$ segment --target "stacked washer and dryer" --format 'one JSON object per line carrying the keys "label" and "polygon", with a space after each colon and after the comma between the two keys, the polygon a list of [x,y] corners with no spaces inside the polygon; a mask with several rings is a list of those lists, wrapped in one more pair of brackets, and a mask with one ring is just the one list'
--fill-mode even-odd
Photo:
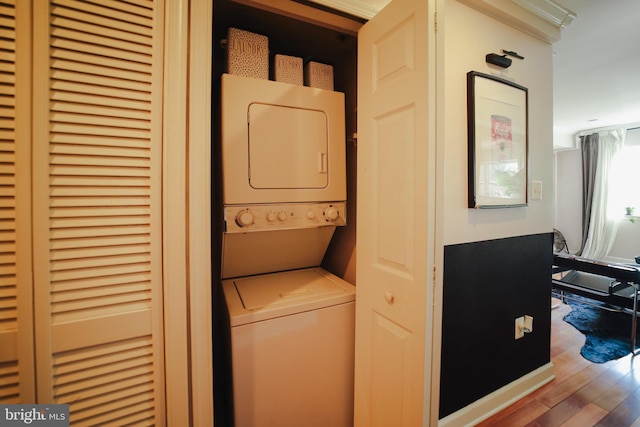
{"label": "stacked washer and dryer", "polygon": [[325,90],[227,74],[222,75],[222,143],[224,224],[222,264],[222,283],[230,325],[235,427],[271,427],[353,426],[353,384],[355,317],[355,289],[351,284],[319,267],[336,227],[346,225],[346,183],[344,94]]}

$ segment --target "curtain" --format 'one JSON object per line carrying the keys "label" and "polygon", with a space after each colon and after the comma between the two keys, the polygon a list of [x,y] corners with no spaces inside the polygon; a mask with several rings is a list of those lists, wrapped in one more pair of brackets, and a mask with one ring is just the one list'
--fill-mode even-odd
{"label": "curtain", "polygon": [[617,229],[616,219],[607,217],[607,207],[609,200],[609,191],[608,178],[610,173],[612,161],[617,152],[623,147],[626,129],[618,129],[616,130],[604,131],[581,137],[583,164],[583,239],[581,248],[578,254],[586,258],[599,259],[604,259],[610,250],[616,237]]}
{"label": "curtain", "polygon": [[598,157],[598,151],[599,133],[592,134],[580,137],[582,158],[582,235],[581,246],[577,255],[582,255],[587,238],[590,226],[590,220],[595,182],[596,169],[596,165]]}

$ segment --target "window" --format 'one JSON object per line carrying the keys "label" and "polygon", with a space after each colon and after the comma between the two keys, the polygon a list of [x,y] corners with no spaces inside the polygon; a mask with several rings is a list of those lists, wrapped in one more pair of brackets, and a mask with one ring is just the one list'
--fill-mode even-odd
{"label": "window", "polygon": [[608,216],[615,218],[621,218],[626,215],[626,207],[633,208],[633,215],[640,217],[640,128],[636,128],[627,132],[624,146],[613,160],[611,171],[609,178],[609,188],[610,200],[608,206]]}

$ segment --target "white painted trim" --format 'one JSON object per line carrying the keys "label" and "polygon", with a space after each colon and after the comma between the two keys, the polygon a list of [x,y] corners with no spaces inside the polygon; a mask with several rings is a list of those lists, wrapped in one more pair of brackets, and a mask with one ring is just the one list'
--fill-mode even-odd
{"label": "white painted trim", "polygon": [[211,55],[204,53],[212,51],[212,0],[190,0],[189,53],[188,156],[188,240],[189,262],[188,266],[189,284],[189,305],[191,373],[191,399],[192,426],[214,426],[213,391],[213,358],[211,293],[212,287],[211,242]]}
{"label": "white painted trim", "polygon": [[165,9],[165,30],[163,144],[163,258],[165,366],[166,426],[185,426],[192,425],[190,417],[190,379],[188,345],[188,287],[187,264],[188,260],[187,245],[187,162],[187,106],[188,4],[189,0],[166,0]]}
{"label": "white painted trim", "polygon": [[438,424],[439,427],[450,427],[473,426],[486,419],[519,400],[553,380],[555,378],[554,371],[554,367],[552,363],[548,363],[524,376],[478,400],[454,413],[440,420]]}
{"label": "white painted trim", "polygon": [[560,38],[560,29],[521,6],[509,0],[457,0],[500,21],[544,41],[551,43],[558,41]]}
{"label": "white painted trim", "polygon": [[371,18],[381,10],[388,2],[385,1],[369,2],[358,0],[310,0],[313,2],[362,18],[369,20]]}
{"label": "white painted trim", "polygon": [[640,127],[640,122],[635,122],[631,123],[617,125],[613,125],[604,127],[596,128],[589,129],[577,132],[575,135],[576,140],[579,140],[579,137],[589,135],[595,133],[607,131],[609,130],[628,129],[636,128]]}
{"label": "white painted trim", "polygon": [[551,0],[513,0],[514,2],[531,11],[538,16],[551,23],[558,28],[563,29],[571,23],[576,17],[576,13],[558,4]]}
{"label": "white painted trim", "polygon": [[[432,106],[428,117],[429,139],[435,143],[430,144],[428,155],[430,159],[429,167],[434,168],[434,174],[429,192],[435,196],[429,210],[428,217],[433,219],[429,227],[434,237],[433,247],[429,249],[429,258],[433,260],[431,299],[428,303],[432,305],[431,323],[427,328],[427,333],[431,333],[431,357],[430,366],[425,366],[430,372],[430,390],[424,390],[429,401],[423,404],[430,409],[424,413],[429,417],[423,420],[423,426],[437,426],[439,415],[442,346],[442,326],[444,274],[444,230],[443,223],[446,192],[444,186],[444,160],[445,128],[445,104],[444,85],[441,78],[446,74],[444,68],[444,36],[445,32],[444,19],[444,12],[446,8],[446,0],[436,0],[431,2],[432,8],[428,24],[430,38],[428,50],[429,59],[428,74],[428,104]],[[424,362],[428,363],[427,357]]]}
{"label": "white painted trim", "polygon": [[291,0],[232,0],[238,3],[264,10],[281,15],[290,17],[298,20],[334,30],[350,35],[356,36],[363,23],[357,20],[338,15],[337,14]]}

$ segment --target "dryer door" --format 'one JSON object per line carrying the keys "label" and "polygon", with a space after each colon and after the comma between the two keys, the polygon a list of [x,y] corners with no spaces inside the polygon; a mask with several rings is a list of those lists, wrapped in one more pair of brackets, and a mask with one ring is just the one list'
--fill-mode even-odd
{"label": "dryer door", "polygon": [[259,103],[252,103],[249,107],[248,116],[249,138],[249,176],[250,186],[255,189],[320,189],[328,186],[327,159],[328,142],[327,117],[323,111]]}

